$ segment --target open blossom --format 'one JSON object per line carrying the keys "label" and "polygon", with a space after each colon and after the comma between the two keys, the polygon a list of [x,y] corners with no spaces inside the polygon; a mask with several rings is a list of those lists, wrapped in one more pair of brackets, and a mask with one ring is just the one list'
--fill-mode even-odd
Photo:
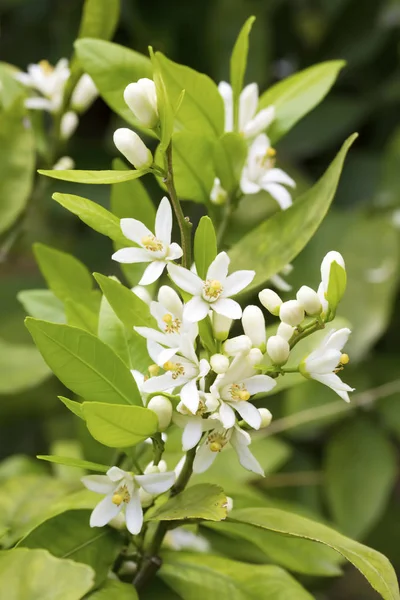
{"label": "open blossom", "polygon": [[25,103],[26,107],[30,109],[46,110],[50,112],[57,112],[61,107],[65,85],[69,77],[70,72],[67,58],[61,58],[54,67],[46,60],[42,60],[37,64],[31,64],[28,66],[27,73],[16,73],[15,78],[24,85],[37,91],[43,97],[32,97],[27,99]]}
{"label": "open blossom", "polygon": [[250,147],[246,163],[243,169],[240,184],[241,189],[244,194],[255,194],[263,190],[268,192],[278,203],[283,210],[287,209],[292,203],[292,199],[290,194],[284,186],[295,187],[295,183],[293,179],[282,170],[275,167],[275,151],[271,146],[268,137],[264,134],[260,134],[254,141]]}
{"label": "open blossom", "polygon": [[158,208],[155,221],[155,235],[140,221],[130,218],[121,219],[120,223],[122,232],[126,238],[138,244],[141,248],[134,248],[130,247],[121,249],[115,252],[112,256],[113,260],[122,263],[151,263],[146,269],[138,285],[149,285],[159,278],[168,262],[182,257],[182,248],[175,242],[171,243],[172,221],[172,213],[171,206],[167,198],[163,197]]}
{"label": "open blossom", "polygon": [[306,357],[299,366],[301,373],[308,378],[311,378],[329,387],[348,403],[350,401],[347,393],[355,390],[343,382],[337,374],[349,360],[348,354],[342,354],[342,350],[347,341],[351,331],[347,328],[341,328],[343,329],[330,331],[318,348]]}
{"label": "open blossom", "polygon": [[182,267],[170,264],[168,270],[170,277],[180,289],[192,294],[193,298],[184,307],[184,318],[193,322],[200,321],[206,317],[210,308],[217,313],[232,319],[240,319],[242,312],[240,305],[229,297],[237,294],[250,284],[255,275],[255,271],[237,271],[228,276],[229,258],[225,252],[220,252],[208,268],[205,282],[196,274]]}
{"label": "open blossom", "polygon": [[157,495],[165,492],[172,487],[175,481],[175,472],[153,473],[142,475],[135,475],[114,466],[108,470],[106,475],[91,475],[83,477],[82,481],[86,488],[97,493],[104,494],[105,498],[99,502],[91,514],[90,527],[103,527],[118,515],[124,508],[127,529],[134,535],[140,532],[143,522],[143,513],[140,496],[141,489],[152,495]]}
{"label": "open blossom", "polygon": [[[266,130],[273,120],[275,115],[275,110],[273,106],[268,107],[257,112],[259,96],[258,84],[252,83],[243,88],[239,98],[238,125],[239,131],[247,139],[254,137]],[[234,127],[233,100],[233,93],[232,88],[227,82],[221,81],[218,87],[219,92],[223,99],[225,108],[225,132],[233,131]]]}

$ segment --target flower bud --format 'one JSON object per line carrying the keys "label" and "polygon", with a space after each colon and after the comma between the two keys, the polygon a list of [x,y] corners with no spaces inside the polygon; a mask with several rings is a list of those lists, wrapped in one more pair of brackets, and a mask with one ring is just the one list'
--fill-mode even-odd
{"label": "flower bud", "polygon": [[279,311],[279,316],[282,321],[292,326],[296,326],[300,324],[303,320],[305,315],[303,308],[297,300],[290,300],[281,304]]}
{"label": "flower bud", "polygon": [[281,322],[278,327],[277,331],[277,335],[283,338],[284,340],[289,341],[295,331],[295,327],[291,327],[293,326],[286,324],[288,323]]}
{"label": "flower bud", "polygon": [[159,395],[152,398],[147,405],[147,408],[153,411],[157,414],[159,425],[159,430],[164,431],[169,425],[171,421],[173,409],[172,405],[169,399],[164,396]]}
{"label": "flower bud", "polygon": [[257,410],[260,412],[261,419],[261,423],[260,428],[268,427],[270,424],[272,420],[272,415],[270,411],[266,408],[261,408]]}
{"label": "flower bud", "polygon": [[233,499],[229,496],[227,496],[226,499],[227,500],[226,505],[226,509],[228,513],[232,511],[233,507]]}
{"label": "flower bud", "polygon": [[71,107],[78,112],[82,112],[86,110],[98,96],[98,91],[93,79],[86,73],[82,75],[74,89],[71,99]]}
{"label": "flower bud", "polygon": [[219,341],[223,341],[227,339],[232,322],[232,319],[229,318],[214,312],[213,311],[212,321],[213,331],[215,338]]}
{"label": "flower bud", "polygon": [[244,332],[251,340],[253,346],[258,348],[262,351],[265,351],[266,337],[264,316],[260,308],[254,305],[249,305],[244,310],[242,316],[242,324]]}
{"label": "flower bud", "polygon": [[224,343],[223,348],[224,353],[230,356],[235,356],[239,354],[245,353],[247,354],[250,350],[252,346],[251,340],[248,336],[244,335],[240,335],[233,338],[229,339]]}
{"label": "flower bud", "polygon": [[136,118],[140,123],[143,126],[151,129],[155,127],[159,120],[156,89],[155,85],[153,80],[146,78],[141,78],[137,82],[129,84],[125,89],[124,94],[124,100]]}
{"label": "flower bud", "polygon": [[71,157],[67,156],[63,156],[54,164],[53,169],[54,170],[71,170],[75,168],[75,163],[73,159]]}
{"label": "flower bud", "polygon": [[150,167],[153,162],[153,157],[150,151],[138,135],[128,128],[119,128],[114,133],[113,137],[115,146],[136,169],[140,169]]}
{"label": "flower bud", "polygon": [[307,286],[302,286],[298,291],[296,295],[297,300],[303,308],[308,315],[312,316],[320,314],[322,310],[322,307],[320,299],[317,293],[311,288]]}
{"label": "flower bud", "polygon": [[154,465],[153,461],[147,465],[145,469],[144,470],[144,474],[146,474],[163,473],[167,471],[167,466],[166,461],[162,460],[157,464],[159,465]]}
{"label": "flower bud", "polygon": [[228,195],[226,190],[222,186],[219,178],[216,177],[214,180],[213,186],[210,193],[210,199],[213,204],[217,205],[221,205],[225,203]]}
{"label": "flower bud", "polygon": [[262,305],[273,315],[278,316],[280,307],[282,303],[281,299],[277,293],[270,289],[266,288],[259,293],[259,299]]}
{"label": "flower bud", "polygon": [[228,370],[230,362],[227,356],[220,354],[214,354],[210,359],[210,364],[211,366],[213,371],[218,374],[222,374],[226,372]]}
{"label": "flower bud", "polygon": [[178,316],[182,314],[182,302],[179,297],[177,293],[172,287],[165,285],[160,287],[158,294],[158,301],[169,311],[173,314]]}
{"label": "flower bud", "polygon": [[249,363],[253,366],[260,364],[263,358],[263,354],[259,348],[252,348],[247,356],[247,359]]}
{"label": "flower bud", "polygon": [[152,302],[152,298],[148,290],[143,286],[141,286],[137,285],[132,288],[132,292],[139,298],[148,305]]}
{"label": "flower bud", "polygon": [[288,342],[284,339],[278,335],[270,337],[267,342],[267,352],[273,363],[277,365],[282,365],[286,363],[290,353],[290,347]]}
{"label": "flower bud", "polygon": [[346,287],[347,279],[344,260],[341,254],[335,251],[329,251],[321,263],[321,276],[325,297],[329,304],[329,308],[334,312],[344,294]]}
{"label": "flower bud", "polygon": [[76,129],[78,125],[79,119],[77,114],[72,111],[68,111],[62,116],[60,126],[60,135],[62,140],[67,140],[72,136]]}

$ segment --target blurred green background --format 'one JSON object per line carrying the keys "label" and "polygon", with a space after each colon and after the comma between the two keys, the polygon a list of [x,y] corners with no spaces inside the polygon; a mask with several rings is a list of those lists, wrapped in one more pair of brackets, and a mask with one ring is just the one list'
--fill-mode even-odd
{"label": "blurred green background", "polygon": [[[331,59],[346,59],[347,65],[329,96],[278,144],[279,161],[296,177],[300,193],[321,175],[344,140],[352,131],[360,134],[347,160],[333,208],[313,240],[294,262],[294,270],[286,279],[295,289],[303,284],[317,286],[319,264],[325,252],[334,248],[345,254],[350,287],[339,313],[355,328],[349,350],[352,364],[346,371],[345,381],[357,388],[355,407],[338,416],[294,429],[280,436],[289,449],[286,460],[276,461],[281,470],[264,483],[271,498],[299,503],[316,514],[330,519],[344,532],[386,553],[399,570],[400,566],[399,487],[398,460],[400,436],[400,393],[363,394],[386,382],[395,382],[390,391],[400,390],[399,309],[398,290],[400,206],[400,78],[399,59],[400,1],[392,0],[204,0],[200,2],[125,0],[115,41],[146,54],[149,43],[173,59],[208,74],[217,81],[228,78],[230,52],[241,25],[251,13],[257,16],[251,39],[247,81],[257,81],[261,91],[274,82],[315,63]],[[25,311],[16,298],[20,290],[45,287],[30,250],[33,241],[41,241],[73,253],[91,269],[109,274],[117,271],[111,260],[111,242],[90,230],[50,200],[52,191],[71,191],[108,206],[109,188],[60,184],[51,184],[36,205],[41,218],[31,217],[22,236],[0,268],[0,338],[6,342],[27,343],[26,354],[12,355],[0,342],[0,455],[45,453],[55,439],[74,437],[76,425],[55,397],[64,390],[56,380],[38,372],[23,321]],[[25,70],[27,64],[46,58],[53,63],[70,54],[79,25],[83,0],[0,0],[0,59]],[[116,154],[111,135],[119,121],[99,99],[83,117],[67,151],[79,168],[108,168]],[[331,391],[306,382],[266,401],[276,420],[315,407],[338,401]],[[314,581],[317,598],[350,600],[376,598],[350,567],[341,582]],[[263,218],[266,209],[252,199],[244,203],[231,230],[231,239]],[[80,427],[78,433],[89,457],[101,458]],[[188,208],[195,220],[200,215],[198,206]],[[150,190],[158,201],[160,192],[154,183]],[[31,387],[32,373],[37,373],[38,385]],[[19,393],[8,393],[18,385]]]}

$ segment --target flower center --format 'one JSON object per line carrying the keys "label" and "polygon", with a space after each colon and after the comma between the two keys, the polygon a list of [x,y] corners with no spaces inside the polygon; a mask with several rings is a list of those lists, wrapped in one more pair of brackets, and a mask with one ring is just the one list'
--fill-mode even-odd
{"label": "flower center", "polygon": [[159,372],[160,367],[156,364],[153,364],[148,367],[148,370],[150,377],[157,376]]}
{"label": "flower center", "polygon": [[244,385],[245,384],[232,384],[229,391],[231,396],[232,400],[239,401],[248,401],[250,397],[250,393],[249,392]]}
{"label": "flower center", "polygon": [[167,333],[179,333],[181,325],[181,323],[180,319],[176,318],[174,319],[171,314],[167,313],[162,318],[163,322],[166,324],[165,331]]}
{"label": "flower center", "polygon": [[167,361],[163,366],[164,370],[172,372],[172,379],[175,380],[180,376],[184,376],[185,374],[185,370],[182,364],[180,363],[174,363],[171,361]]}
{"label": "flower center", "polygon": [[49,75],[54,71],[54,67],[46,60],[41,60],[39,63],[39,65],[44,74]]}
{"label": "flower center", "polygon": [[114,505],[120,506],[123,502],[128,504],[131,499],[131,497],[127,487],[124,483],[115,491],[112,497],[112,501]]}
{"label": "flower center", "polygon": [[225,433],[217,432],[219,433],[216,432],[209,434],[207,440],[207,444],[209,445],[209,449],[213,452],[219,452],[224,448],[228,441],[227,437]]}
{"label": "flower center", "polygon": [[345,353],[341,355],[340,362],[343,365],[345,365],[349,363],[350,359],[348,355],[348,354]]}
{"label": "flower center", "polygon": [[217,300],[220,296],[223,290],[223,287],[220,281],[216,280],[206,280],[204,283],[204,295],[210,300]]}
{"label": "flower center", "polygon": [[149,236],[144,236],[141,241],[141,244],[148,250],[152,252],[155,252],[163,250],[163,243],[159,240],[153,235],[147,235]]}
{"label": "flower center", "polygon": [[260,166],[264,169],[270,169],[274,167],[276,162],[276,150],[271,147],[267,149],[266,153],[262,156],[259,157],[259,162]]}

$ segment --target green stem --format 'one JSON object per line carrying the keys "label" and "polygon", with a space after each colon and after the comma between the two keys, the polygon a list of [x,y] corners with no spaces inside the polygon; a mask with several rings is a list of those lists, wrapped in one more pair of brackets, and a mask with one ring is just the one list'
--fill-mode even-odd
{"label": "green stem", "polygon": [[319,330],[324,329],[325,325],[322,321],[316,320],[305,328],[299,333],[294,335],[290,341],[290,349],[292,349],[298,342],[307,337],[313,333]]}
{"label": "green stem", "polygon": [[218,228],[217,235],[217,240],[218,248],[222,247],[223,240],[231,218],[232,214],[232,207],[228,198],[226,203],[221,222]]}
{"label": "green stem", "polygon": [[164,443],[162,439],[161,433],[157,433],[153,436],[152,440],[153,444],[153,452],[154,454],[153,463],[156,467],[158,465],[162,457],[164,450]]}

